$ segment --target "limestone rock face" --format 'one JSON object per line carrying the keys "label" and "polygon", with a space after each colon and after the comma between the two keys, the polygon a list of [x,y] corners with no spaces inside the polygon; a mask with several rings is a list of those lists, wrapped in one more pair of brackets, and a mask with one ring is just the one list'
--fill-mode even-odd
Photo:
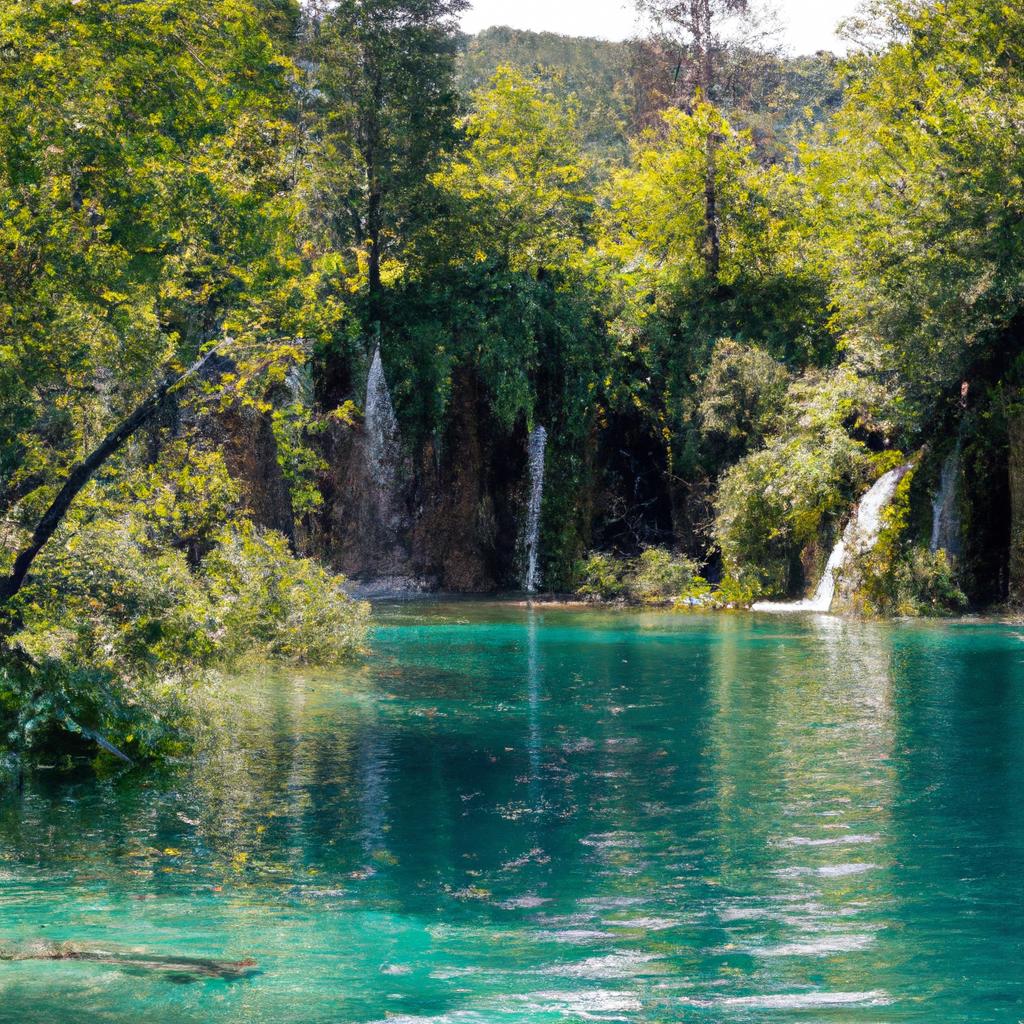
{"label": "limestone rock face", "polygon": [[1009,440],[1009,475],[1011,508],[1009,571],[1009,600],[1015,604],[1024,604],[1024,407],[1011,416],[1008,426]]}
{"label": "limestone rock face", "polygon": [[277,458],[277,445],[269,417],[250,407],[237,407],[216,414],[204,424],[204,431],[221,450],[229,473],[241,487],[243,503],[259,526],[278,531],[295,543],[294,514],[289,487]]}
{"label": "limestone rock face", "polygon": [[473,375],[464,372],[455,378],[445,434],[414,447],[395,445],[393,466],[381,467],[381,442],[370,416],[355,428],[335,423],[325,435],[323,453],[329,469],[322,488],[326,500],[311,540],[314,551],[351,579],[363,594],[433,590],[480,594],[515,585],[518,520],[525,474],[525,439],[501,440],[499,432],[488,429],[488,413]]}

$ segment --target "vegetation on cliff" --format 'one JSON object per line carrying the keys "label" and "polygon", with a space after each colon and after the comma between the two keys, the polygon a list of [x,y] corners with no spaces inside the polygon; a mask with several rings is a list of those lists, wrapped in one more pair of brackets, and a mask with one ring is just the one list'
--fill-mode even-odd
{"label": "vegetation on cliff", "polygon": [[[0,12],[0,529],[3,665],[0,706],[10,745],[44,744],[61,730],[142,752],[172,741],[197,677],[245,653],[329,662],[364,646],[366,609],[344,595],[337,571],[485,588],[515,585],[526,484],[526,435],[542,424],[550,437],[541,544],[545,584],[657,601],[713,586],[737,599],[806,593],[859,498],[879,475],[921,450],[920,462],[872,557],[851,568],[851,605],[869,612],[917,613],[1024,599],[1024,211],[1021,207],[1024,13],[997,0],[879,1],[850,30],[860,42],[848,59],[788,58],[768,48],[753,26],[743,0],[643,5],[658,26],[651,38],[620,45],[495,29],[468,41],[456,31],[463,0],[381,0],[300,5],[294,0],[13,1]],[[379,351],[400,436],[386,528],[370,531],[353,503],[377,486],[365,457],[364,382]],[[956,506],[957,544],[937,545],[930,506],[939,490]]]}

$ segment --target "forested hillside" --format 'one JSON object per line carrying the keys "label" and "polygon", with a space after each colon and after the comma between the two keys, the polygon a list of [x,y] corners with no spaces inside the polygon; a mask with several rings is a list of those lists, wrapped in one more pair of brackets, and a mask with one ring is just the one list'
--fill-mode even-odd
{"label": "forested hillside", "polygon": [[[811,592],[861,496],[888,470],[904,467],[875,544],[842,564],[841,606],[865,614],[942,614],[1024,601],[1024,11],[996,0],[877,4],[850,59],[789,58],[722,35],[720,19],[747,11],[737,0],[694,5],[644,0],[660,28],[656,37],[622,45],[497,29],[468,40],[456,30],[462,0],[347,0],[320,7],[284,0],[10,0],[0,12],[0,492],[4,661],[0,705],[11,744],[32,747],[61,730],[141,750],[159,747],[188,709],[193,680],[245,653],[326,662],[362,648],[367,610],[341,590],[340,572],[367,590],[517,591],[532,554],[544,590],[735,605]],[[535,499],[540,536],[527,536]]]}
{"label": "forested hillside", "polygon": [[[614,42],[495,27],[463,39],[457,77],[460,90],[467,97],[487,84],[501,66],[511,66],[543,82],[563,104],[575,105],[585,149],[598,161],[628,160],[630,138],[657,121],[660,110],[679,103],[681,71],[687,48],[659,38]],[[784,159],[798,140],[798,133],[836,110],[842,94],[836,58],[830,52],[790,58],[773,49],[758,51],[744,45],[720,56],[729,62],[720,77],[716,105],[750,129],[759,145],[774,159]]]}

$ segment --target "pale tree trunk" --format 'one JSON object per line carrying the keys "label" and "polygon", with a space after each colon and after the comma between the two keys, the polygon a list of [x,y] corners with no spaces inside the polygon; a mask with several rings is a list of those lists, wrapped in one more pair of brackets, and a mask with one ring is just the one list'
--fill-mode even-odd
{"label": "pale tree trunk", "polygon": [[[720,139],[716,132],[710,132],[705,145],[705,159],[704,230],[703,251],[706,273],[709,280],[717,284],[720,267],[720,249],[717,174],[717,151]],[[700,63],[699,81],[702,101],[710,105],[713,101],[714,71],[714,57],[713,14],[711,0],[697,0],[692,9],[692,23],[691,28]]]}

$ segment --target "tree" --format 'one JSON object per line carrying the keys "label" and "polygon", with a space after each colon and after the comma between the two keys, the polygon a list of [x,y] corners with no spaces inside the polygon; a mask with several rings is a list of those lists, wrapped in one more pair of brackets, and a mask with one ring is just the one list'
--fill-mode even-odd
{"label": "tree", "polygon": [[1018,7],[993,0],[955,0],[940,7],[887,3],[884,11],[902,23],[901,37],[882,54],[854,58],[846,100],[831,130],[814,154],[809,174],[823,218],[817,232],[834,257],[835,293],[842,324],[860,355],[884,372],[898,374],[922,417],[931,415],[936,399],[958,404],[962,380],[983,372],[992,380],[1008,369],[1007,332],[1024,307],[1024,210],[1019,183],[1024,172],[1024,75],[1015,56],[1024,44],[1024,13]]}
{"label": "tree", "polygon": [[[614,330],[622,338],[617,405],[631,419],[641,410],[651,439],[664,453],[664,486],[668,491],[676,540],[697,552],[705,549],[711,515],[709,499],[722,468],[721,450],[701,428],[699,393],[717,342],[724,337],[755,344],[794,369],[829,358],[833,348],[827,324],[825,282],[806,236],[805,198],[798,177],[777,166],[762,166],[747,133],[737,131],[709,104],[697,103],[691,111],[667,110],[660,129],[650,129],[634,143],[632,166],[613,175],[605,193],[599,251],[606,257],[621,305]],[[714,181],[719,253],[717,275],[708,277],[706,259],[706,212],[707,138],[717,137]]]}
{"label": "tree", "polygon": [[343,167],[327,168],[332,186],[319,200],[321,215],[331,217],[335,203],[344,213],[344,221],[335,221],[335,243],[342,249],[346,242],[365,251],[370,324],[379,320],[384,261],[401,259],[412,233],[429,218],[431,209],[429,177],[455,142],[454,118],[459,104],[454,82],[457,45],[457,16],[467,5],[466,0],[341,0],[312,13],[303,56],[311,68],[310,100],[319,115],[311,120],[311,133],[330,155],[343,157]]}
{"label": "tree", "polygon": [[[710,286],[733,283],[742,275],[771,274],[790,231],[786,207],[794,205],[794,182],[781,170],[760,168],[749,137],[735,130],[711,104],[697,103],[689,113],[676,110],[665,112],[660,128],[647,130],[634,143],[631,166],[613,175],[606,192],[605,246],[614,253],[627,278],[642,290],[652,288],[671,291],[702,281]],[[715,270],[709,275],[707,264],[707,187],[715,196]],[[713,137],[716,154],[710,187],[708,183],[707,148]]]}
{"label": "tree", "polygon": [[472,258],[498,257],[502,265],[514,271],[565,268],[582,250],[584,228],[593,202],[586,185],[587,168],[582,155],[574,109],[563,107],[540,83],[511,68],[497,70],[488,87],[473,94],[473,109],[461,124],[467,144],[432,181],[461,211],[459,239]]}
{"label": "tree", "polygon": [[197,380],[187,368],[229,338],[233,365],[217,375],[237,397],[258,377],[255,394],[300,352],[294,343],[304,303],[301,262],[290,248],[291,207],[286,185],[292,70],[264,28],[261,12],[247,0],[219,0],[199,7],[184,0],[143,0],[134,4],[37,0],[8,4],[0,14],[0,274],[0,451],[0,504],[11,532],[28,531],[1,591],[8,600],[19,589],[33,561],[84,486],[162,406],[183,381]]}
{"label": "tree", "polygon": [[[723,29],[731,22],[749,16],[751,9],[750,0],[638,0],[638,10],[651,16],[665,43],[678,52],[678,61],[673,76],[673,87],[684,109],[696,103],[716,104],[719,81],[718,59],[726,45]],[[712,131],[704,139],[704,235],[702,247],[706,273],[710,280],[717,280],[720,266],[720,247],[716,160],[720,139]]]}
{"label": "tree", "polygon": [[[845,104],[810,162],[809,175],[822,215],[817,231],[831,261],[838,324],[847,334],[847,349],[875,376],[898,383],[909,415],[910,439],[933,437],[937,430],[967,434],[968,462],[981,475],[974,488],[994,494],[993,506],[1010,509],[1006,520],[995,514],[993,529],[982,514],[969,536],[968,562],[988,563],[984,575],[995,580],[1008,571],[1010,594],[1024,596],[1024,485],[1020,480],[1024,378],[1024,205],[1024,80],[1019,57],[1024,50],[1024,10],[999,0],[951,0],[940,5],[892,0],[877,0],[867,33],[868,51],[852,58]],[[1006,531],[1011,534],[1011,562],[991,564],[984,549],[1005,549]]]}

